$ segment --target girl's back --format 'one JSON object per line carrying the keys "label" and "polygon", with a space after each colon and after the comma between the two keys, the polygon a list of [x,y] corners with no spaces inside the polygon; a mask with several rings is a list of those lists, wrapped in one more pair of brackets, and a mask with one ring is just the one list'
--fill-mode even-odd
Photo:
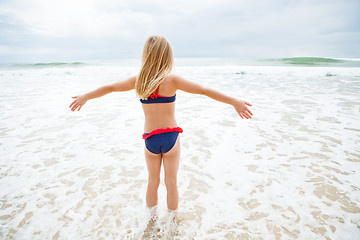
{"label": "girl's back", "polygon": [[[175,118],[175,101],[171,102],[163,103],[157,103],[147,104],[143,103],[142,105],[145,117],[145,132],[150,132],[153,130],[163,128],[172,127],[176,127],[177,125]],[[176,77],[173,75],[168,75],[163,81],[160,85],[158,91],[158,95],[165,97],[173,97],[176,93],[177,88],[176,87],[174,79]],[[151,95],[150,98],[151,100]]]}

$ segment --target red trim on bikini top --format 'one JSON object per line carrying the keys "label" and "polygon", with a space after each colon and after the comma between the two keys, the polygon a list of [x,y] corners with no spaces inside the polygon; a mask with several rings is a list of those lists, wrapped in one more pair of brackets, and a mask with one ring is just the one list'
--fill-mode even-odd
{"label": "red trim on bikini top", "polygon": [[153,131],[148,134],[143,134],[143,139],[146,139],[152,136],[157,134],[169,132],[173,132],[178,131],[176,132],[182,133],[183,131],[183,129],[179,127],[175,127],[175,128],[157,129]]}
{"label": "red trim on bikini top", "polygon": [[151,94],[148,98],[154,99],[155,98],[162,97],[166,97],[158,94],[158,93],[160,85],[160,83],[157,89],[155,94]]}

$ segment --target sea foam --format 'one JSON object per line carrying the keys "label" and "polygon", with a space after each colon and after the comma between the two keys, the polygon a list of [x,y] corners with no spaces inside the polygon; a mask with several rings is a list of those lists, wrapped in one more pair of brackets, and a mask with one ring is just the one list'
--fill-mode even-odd
{"label": "sea foam", "polygon": [[0,114],[1,190],[0,237],[6,239],[144,239],[148,238],[191,239],[354,239],[360,235],[360,196],[358,187],[360,154],[360,105],[360,69],[356,67],[243,66],[236,63],[210,61],[194,60],[188,65],[184,60],[176,69],[176,73],[190,80],[251,102],[254,115],[251,120],[242,120],[231,106],[216,102],[203,96],[190,94],[179,91],[177,97],[176,115],[178,123],[185,131],[180,136],[182,149],[178,179],[180,199],[177,225],[171,224],[166,205],[166,192],[162,170],[159,192],[158,221],[149,226],[145,203],[147,172],[143,152],[144,144],[141,138],[144,119],[141,106],[133,91],[122,93],[113,93],[102,98],[89,101],[79,112],[71,112],[68,107],[72,101],[71,97],[136,74],[139,66],[132,60],[125,64],[66,64],[45,66],[5,67],[0,69]]}

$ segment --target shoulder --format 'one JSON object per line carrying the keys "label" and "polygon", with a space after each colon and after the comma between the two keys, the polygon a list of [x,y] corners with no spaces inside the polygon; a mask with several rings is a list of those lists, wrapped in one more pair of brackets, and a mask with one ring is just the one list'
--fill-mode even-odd
{"label": "shoulder", "polygon": [[129,88],[135,88],[135,84],[137,77],[137,75],[133,76],[132,76],[127,79],[123,81]]}
{"label": "shoulder", "polygon": [[172,83],[172,84],[177,85],[183,81],[184,80],[186,80],[180,76],[175,74],[172,74],[167,77],[168,79],[166,80]]}
{"label": "shoulder", "polygon": [[134,75],[136,76],[133,76],[129,78],[128,79],[129,82],[133,84],[135,84],[136,80],[138,76],[139,75]]}
{"label": "shoulder", "polygon": [[125,79],[125,81],[128,85],[129,86],[133,88],[135,88],[136,78],[137,80],[137,75],[129,77],[126,81]]}
{"label": "shoulder", "polygon": [[202,94],[204,92],[204,88],[199,84],[188,80],[178,75],[173,74],[170,79],[175,87],[177,89],[190,93],[198,94]]}

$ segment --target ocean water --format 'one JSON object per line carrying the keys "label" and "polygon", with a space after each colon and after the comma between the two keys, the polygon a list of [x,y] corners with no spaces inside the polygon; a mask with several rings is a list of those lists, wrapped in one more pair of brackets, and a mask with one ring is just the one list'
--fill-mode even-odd
{"label": "ocean water", "polygon": [[357,60],[294,58],[262,61],[249,61],[229,59],[177,59],[175,73],[206,86],[249,101],[254,115],[251,120],[241,119],[232,107],[198,95],[193,95],[179,91],[177,95],[176,115],[178,123],[185,131],[180,136],[182,149],[178,179],[180,199],[177,224],[172,223],[166,207],[166,193],[162,172],[159,190],[158,222],[148,225],[148,211],[145,206],[147,172],[143,152],[144,144],[141,138],[144,120],[141,106],[133,91],[122,93],[113,93],[98,99],[91,100],[78,112],[71,112],[68,107],[72,101],[71,97],[136,74],[140,64],[138,60],[124,60],[115,62],[89,63],[9,64],[0,66],[0,239],[337,239],[360,239],[360,66]]}

